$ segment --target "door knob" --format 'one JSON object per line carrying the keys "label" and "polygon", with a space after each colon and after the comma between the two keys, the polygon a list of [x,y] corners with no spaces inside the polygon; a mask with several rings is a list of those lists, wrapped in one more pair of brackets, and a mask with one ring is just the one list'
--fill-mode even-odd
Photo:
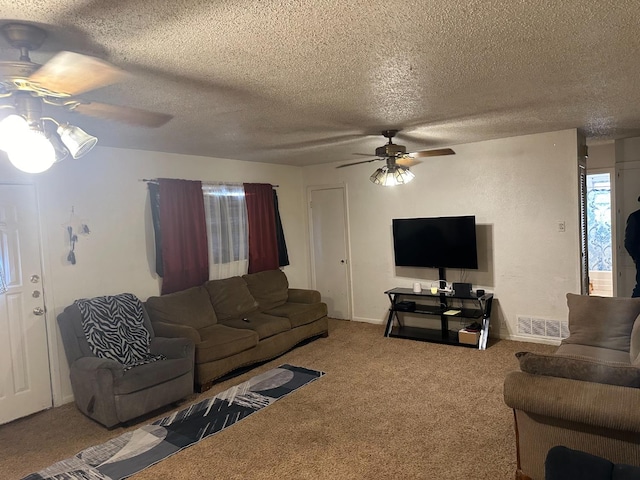
{"label": "door knob", "polygon": [[36,307],[33,309],[33,313],[37,316],[40,316],[44,314],[45,312],[43,311],[45,310],[40,307]]}

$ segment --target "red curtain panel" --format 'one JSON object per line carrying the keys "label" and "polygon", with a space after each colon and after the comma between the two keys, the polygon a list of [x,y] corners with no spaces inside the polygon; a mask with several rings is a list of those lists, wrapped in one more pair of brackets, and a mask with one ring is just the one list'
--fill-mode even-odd
{"label": "red curtain panel", "polygon": [[204,206],[201,181],[195,181],[172,179],[159,179],[160,201],[159,207],[162,242],[163,279],[161,293],[166,294],[182,290],[205,283],[208,279],[208,249]]}
{"label": "red curtain panel", "polygon": [[249,230],[249,260],[248,273],[254,273],[267,270],[279,269],[279,259],[276,230],[275,211],[271,184],[256,184],[244,183]]}

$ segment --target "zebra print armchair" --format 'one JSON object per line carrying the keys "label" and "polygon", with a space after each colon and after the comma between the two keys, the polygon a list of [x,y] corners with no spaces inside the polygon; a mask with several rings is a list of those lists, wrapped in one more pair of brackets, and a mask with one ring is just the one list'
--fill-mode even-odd
{"label": "zebra print armchair", "polygon": [[110,428],[175,402],[193,393],[194,379],[194,345],[190,339],[156,337],[146,311],[140,301],[132,294],[117,295],[78,300],[63,310],[57,318],[70,370],[70,379],[76,405],[85,415]]}

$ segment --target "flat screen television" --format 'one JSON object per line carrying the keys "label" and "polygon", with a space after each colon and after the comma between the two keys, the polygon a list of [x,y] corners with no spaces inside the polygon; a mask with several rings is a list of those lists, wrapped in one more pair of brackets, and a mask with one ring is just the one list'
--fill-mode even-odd
{"label": "flat screen television", "polygon": [[463,216],[420,218],[393,219],[393,237],[395,261],[395,266],[474,269],[478,269],[475,216]]}

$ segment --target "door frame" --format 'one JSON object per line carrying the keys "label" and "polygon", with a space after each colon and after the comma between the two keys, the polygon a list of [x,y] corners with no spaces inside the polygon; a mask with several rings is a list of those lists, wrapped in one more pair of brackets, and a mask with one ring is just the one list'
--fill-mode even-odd
{"label": "door frame", "polygon": [[63,397],[61,380],[59,339],[53,297],[53,283],[49,278],[52,271],[51,266],[49,251],[46,247],[45,236],[46,227],[42,220],[42,200],[37,183],[33,182],[7,181],[0,181],[0,188],[7,186],[24,186],[33,188],[35,196],[35,205],[37,217],[39,250],[40,256],[40,268],[42,275],[42,299],[45,311],[44,315],[47,343],[47,350],[49,366],[49,381],[51,393],[52,407],[60,406],[73,400],[73,397],[67,398]]}
{"label": "door frame", "polygon": [[[626,223],[629,214],[636,210],[637,206],[632,207],[628,212],[622,210],[625,206],[624,177],[625,171],[632,170],[640,170],[640,160],[635,160],[631,161],[626,161],[616,162],[614,167],[615,175],[615,206],[616,236],[615,253],[617,254],[616,263],[617,274],[615,278],[614,282],[618,281],[622,277],[623,273],[631,269],[630,285],[631,289],[635,283],[633,276],[635,272],[635,266],[624,247],[624,242]],[[628,297],[631,290],[624,292],[619,292],[618,289],[622,287],[623,282],[618,282],[613,285],[615,285],[614,296]],[[634,199],[636,193],[633,193]]]}
{"label": "door frame", "polygon": [[346,183],[314,185],[307,186],[307,217],[308,221],[310,270],[311,278],[311,285],[314,290],[317,284],[316,279],[315,256],[314,252],[315,250],[311,203],[312,193],[316,191],[334,189],[340,189],[342,192],[342,197],[344,208],[344,214],[345,248],[347,256],[346,262],[347,290],[347,311],[349,316],[349,320],[352,320],[354,316],[353,301],[353,280],[351,264],[352,252],[351,253],[350,231],[349,226],[350,226],[348,198],[348,188]]}
{"label": "door frame", "polygon": [[617,226],[618,220],[616,212],[617,212],[616,191],[616,172],[615,167],[609,167],[595,168],[591,169],[587,168],[587,175],[608,173],[610,177],[611,213],[611,220],[612,264],[612,291],[614,297],[618,296],[617,292],[618,276],[618,270],[617,259],[618,255],[617,242]]}

